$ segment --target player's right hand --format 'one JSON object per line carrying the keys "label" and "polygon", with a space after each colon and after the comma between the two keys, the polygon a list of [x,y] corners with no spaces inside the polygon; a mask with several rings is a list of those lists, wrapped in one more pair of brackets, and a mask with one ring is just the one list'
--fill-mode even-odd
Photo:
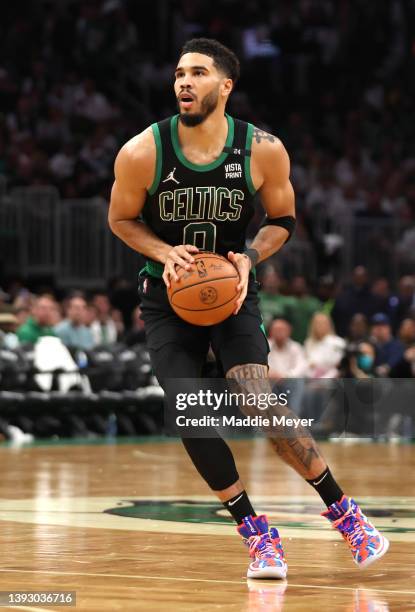
{"label": "player's right hand", "polygon": [[187,270],[191,270],[191,265],[195,262],[192,254],[199,253],[199,249],[193,245],[185,244],[187,245],[179,245],[172,248],[167,255],[167,256],[162,277],[168,289],[170,286],[170,279],[177,281],[179,278],[176,271],[176,266],[181,267]]}

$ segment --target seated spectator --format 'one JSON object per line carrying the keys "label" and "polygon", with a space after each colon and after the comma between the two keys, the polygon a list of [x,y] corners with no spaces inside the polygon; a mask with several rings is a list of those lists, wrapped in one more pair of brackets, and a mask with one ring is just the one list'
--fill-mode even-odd
{"label": "seated spectator", "polygon": [[336,378],[338,375],[338,366],[343,356],[345,348],[345,340],[334,333],[334,329],[330,318],[325,313],[317,312],[312,318],[307,338],[304,345],[307,364],[307,375],[311,378]]}
{"label": "seated spectator", "polygon": [[62,305],[53,298],[53,295],[49,296],[52,298],[53,302],[52,323],[51,323],[53,327],[55,327],[61,322],[63,318],[63,314]]}
{"label": "seated spectator", "polygon": [[291,286],[292,298],[294,302],[293,308],[290,313],[290,320],[292,321],[293,331],[292,335],[293,339],[301,343],[305,340],[311,319],[316,312],[321,310],[322,306],[321,302],[315,297],[310,294],[306,279],[302,276],[296,276],[292,279]]}
{"label": "seated spectator", "polygon": [[14,313],[16,317],[17,321],[18,327],[23,325],[26,322],[30,315],[30,309],[24,306],[20,306],[20,307],[14,309]]}
{"label": "seated spectator", "polygon": [[411,318],[405,318],[402,322],[399,328],[398,333],[398,337],[405,347],[409,347],[415,344],[415,320]]}
{"label": "seated spectator", "polygon": [[[373,437],[375,432],[374,413],[374,387],[370,380],[376,377],[375,368],[375,348],[370,342],[364,341],[357,344],[355,350],[348,351],[340,366],[340,373],[343,378],[352,380],[344,381],[340,392],[332,406],[330,413],[326,414],[326,433],[346,431],[349,435],[368,437]],[[357,388],[354,381],[359,381]],[[346,392],[347,401],[346,402],[344,392]]]}
{"label": "seated spectator", "polygon": [[127,346],[135,346],[133,345],[144,343],[145,341],[144,321],[141,318],[141,309],[138,305],[134,310],[132,316],[132,326],[125,336],[124,340]]}
{"label": "seated spectator", "polygon": [[316,296],[320,301],[322,305],[321,307],[321,311],[326,313],[329,316],[331,316],[331,312],[334,306],[336,296],[338,288],[336,284],[332,275],[328,274],[319,278],[315,293]]}
{"label": "seated spectator", "polygon": [[358,345],[356,354],[351,356],[349,361],[350,367],[350,373],[353,378],[360,379],[371,378],[375,376],[374,365],[375,367],[375,348],[370,342],[360,342]]}
{"label": "seated spectator", "polygon": [[112,308],[111,313],[111,318],[115,325],[117,334],[117,338],[122,338],[123,335],[125,330],[123,318],[121,311],[118,309]]}
{"label": "seated spectator", "polygon": [[379,298],[370,291],[368,272],[365,267],[360,265],[354,268],[352,275],[352,282],[341,291],[337,297],[332,311],[332,315],[336,330],[339,335],[343,337],[347,335],[350,322],[354,314],[361,313],[369,318],[379,311]]}
{"label": "seated spectator", "polygon": [[29,316],[25,323],[18,328],[16,333],[21,343],[28,343],[35,344],[40,337],[47,336],[56,336],[53,326],[55,324],[56,312],[56,301],[49,295],[44,294],[35,298],[31,311],[31,316]]}
{"label": "seated spectator", "polygon": [[[24,318],[23,310],[27,312],[26,320],[30,316],[30,312],[33,307],[36,296],[31,293],[27,288],[21,288],[16,295],[13,300],[13,306],[20,323],[20,320]],[[19,311],[22,310],[22,317],[19,316]]]}
{"label": "seated spectator", "polygon": [[378,305],[378,310],[382,312],[386,312],[389,306],[390,295],[391,293],[388,279],[384,277],[380,277],[373,282],[371,288],[371,292],[373,296],[377,299]]}
{"label": "seated spectator", "polygon": [[269,341],[270,351],[268,359],[269,367],[269,377],[273,379],[300,378],[306,375],[307,367],[307,363],[302,345],[291,339],[292,326],[289,321],[281,317],[277,317],[272,321],[269,331]]}
{"label": "seated spectator", "polygon": [[396,333],[402,320],[411,315],[411,310],[415,305],[415,276],[406,275],[400,278],[398,284],[398,289],[397,294],[390,297],[387,313],[390,317],[393,331]]}
{"label": "seated spectator", "polygon": [[92,304],[95,309],[95,318],[91,324],[91,330],[94,341],[94,345],[98,346],[115,344],[118,337],[117,326],[111,316],[111,305],[108,296],[104,293],[97,292],[93,297]]}
{"label": "seated spectator", "polygon": [[87,317],[87,302],[82,296],[74,296],[69,299],[67,306],[66,318],[54,327],[56,334],[67,347],[83,350],[88,350],[92,348],[94,344],[93,334],[90,328],[86,325]]}
{"label": "seated spectator", "polygon": [[19,344],[19,340],[15,332],[17,325],[17,318],[13,313],[9,312],[0,312],[0,347],[8,349],[13,350],[17,348]]}
{"label": "seated spectator", "polygon": [[280,317],[290,318],[292,308],[295,302],[291,297],[280,294],[281,278],[279,274],[272,265],[267,265],[261,277],[261,287],[258,293],[260,308],[266,329],[274,317]]}
{"label": "seated spectator", "polygon": [[378,376],[388,376],[391,370],[402,358],[404,351],[404,347],[401,341],[393,337],[389,316],[383,313],[376,313],[371,320],[371,340],[374,345],[376,350],[375,365],[375,371]]}
{"label": "seated spectator", "polygon": [[314,314],[310,324],[309,332],[304,346],[307,363],[307,375],[311,380],[307,383],[301,416],[307,418],[314,418],[317,431],[326,432],[330,427],[330,423],[332,408],[330,404],[330,398],[333,385],[332,380],[339,376],[339,366],[345,350],[345,341],[334,333],[334,329],[330,317],[324,313],[320,312]]}
{"label": "seated spectator", "polygon": [[404,353],[401,360],[394,366],[390,369],[390,378],[411,378],[415,377],[415,343],[413,345],[407,348]]}
{"label": "seated spectator", "polygon": [[369,328],[367,319],[365,315],[361,313],[356,313],[352,318],[349,327],[347,338],[347,349],[350,351],[356,349],[358,344],[363,341],[367,340],[369,333]]}
{"label": "seated spectator", "polygon": [[[302,345],[291,339],[292,326],[288,320],[279,317],[273,320],[270,326],[269,337],[270,352],[268,358],[270,378],[277,382],[278,392],[289,392],[289,404],[291,409],[298,414],[300,413],[302,400],[304,392],[304,382],[303,377],[306,375],[307,365]],[[284,379],[292,379],[283,383]]]}

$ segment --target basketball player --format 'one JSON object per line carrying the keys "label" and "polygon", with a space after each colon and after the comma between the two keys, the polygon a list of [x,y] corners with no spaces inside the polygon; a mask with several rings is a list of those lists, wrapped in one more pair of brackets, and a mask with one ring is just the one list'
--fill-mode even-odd
{"label": "basketball player", "polygon": [[[239,75],[239,63],[234,53],[215,40],[195,38],[184,45],[176,68],[174,89],[179,111],[177,115],[154,124],[125,144],[117,155],[109,216],[111,230],[132,248],[145,256],[147,263],[141,277],[141,304],[153,369],[162,387],[166,378],[198,378],[210,345],[230,380],[267,380],[268,345],[262,330],[253,270],[255,265],[277,252],[289,238],[295,227],[294,193],[289,177],[289,158],[283,144],[275,137],[225,113],[226,104]],[[231,451],[223,438],[183,438],[184,445],[197,470],[236,521],[239,533],[248,546],[251,559],[247,577],[285,578],[287,566],[278,530],[269,527],[266,515],[257,516],[239,477]],[[323,514],[342,535],[351,550],[355,563],[362,568],[381,557],[387,550],[389,543],[368,520],[353,499],[345,497],[310,434],[300,427],[294,436],[272,439],[275,452],[315,489],[328,508]],[[199,249],[217,252],[229,258],[239,271],[241,293],[232,316],[220,324],[211,327],[193,326],[180,319],[169,306],[166,289],[177,276],[178,267],[189,269]],[[266,217],[249,249],[245,250],[245,231],[254,211],[253,198],[258,191]]]}

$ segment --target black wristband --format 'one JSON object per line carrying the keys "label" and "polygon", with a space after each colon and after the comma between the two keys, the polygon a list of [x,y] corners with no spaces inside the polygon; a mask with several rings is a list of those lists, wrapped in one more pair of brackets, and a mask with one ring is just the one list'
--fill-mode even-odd
{"label": "black wristband", "polygon": [[259,254],[257,250],[252,248],[249,248],[245,250],[243,254],[247,256],[250,260],[251,262],[251,269],[255,267],[257,263],[259,258]]}

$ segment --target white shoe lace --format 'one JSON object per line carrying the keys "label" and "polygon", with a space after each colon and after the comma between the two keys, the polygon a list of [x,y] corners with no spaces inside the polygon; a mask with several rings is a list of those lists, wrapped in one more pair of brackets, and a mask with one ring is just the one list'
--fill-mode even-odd
{"label": "white shoe lace", "polygon": [[[262,535],[251,536],[248,541],[249,545],[249,553],[252,558],[256,556],[260,557],[275,556],[280,558],[280,555],[276,549],[271,539],[267,533]],[[264,543],[262,549],[258,549],[259,544]],[[264,539],[264,535],[268,536]]]}

